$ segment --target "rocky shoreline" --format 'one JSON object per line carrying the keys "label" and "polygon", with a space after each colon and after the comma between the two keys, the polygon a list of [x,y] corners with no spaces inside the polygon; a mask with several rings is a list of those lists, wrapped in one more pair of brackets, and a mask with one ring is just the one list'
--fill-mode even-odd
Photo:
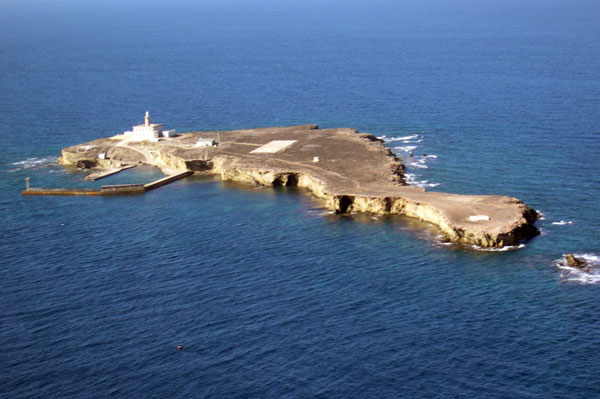
{"label": "rocky shoreline", "polygon": [[[305,188],[324,201],[324,206],[337,213],[364,212],[382,215],[402,214],[437,225],[448,241],[476,245],[485,248],[510,246],[537,235],[538,231],[533,224],[538,217],[535,211],[517,198],[489,195],[461,195],[426,191],[419,187],[406,185],[404,178],[404,167],[398,158],[373,135],[360,133],[352,129],[319,129],[315,124],[290,127],[253,129],[224,132],[191,132],[155,141],[136,141],[120,135],[97,140],[63,149],[59,164],[89,169],[107,169],[130,164],[143,164],[159,167],[168,174],[189,170],[197,174],[215,175],[226,181],[233,181],[263,186],[289,186]],[[207,146],[199,143],[214,140],[217,145]],[[287,145],[278,150],[277,145]]]}

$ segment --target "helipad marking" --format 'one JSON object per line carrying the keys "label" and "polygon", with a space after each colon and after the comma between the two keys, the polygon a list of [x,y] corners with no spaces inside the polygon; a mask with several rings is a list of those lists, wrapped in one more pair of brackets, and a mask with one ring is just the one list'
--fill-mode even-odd
{"label": "helipad marking", "polygon": [[287,148],[298,140],[274,140],[250,152],[251,153],[275,153],[283,150]]}

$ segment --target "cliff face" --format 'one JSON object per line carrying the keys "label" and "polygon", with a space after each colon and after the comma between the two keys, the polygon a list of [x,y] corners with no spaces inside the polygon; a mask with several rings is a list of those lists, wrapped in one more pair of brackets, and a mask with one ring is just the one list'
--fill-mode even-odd
{"label": "cliff face", "polygon": [[[217,167],[213,172],[225,180],[264,186],[293,186],[309,190],[316,196],[324,200],[325,207],[337,213],[363,212],[381,215],[406,215],[436,225],[442,231],[449,241],[477,245],[483,247],[501,247],[514,245],[520,241],[531,237],[537,234],[537,230],[531,225],[538,219],[535,211],[517,199],[508,197],[499,197],[483,198],[488,200],[493,199],[495,204],[509,208],[513,208],[514,217],[504,229],[494,228],[481,229],[477,226],[467,225],[453,220],[444,208],[437,206],[426,198],[422,200],[411,199],[411,195],[394,197],[393,196],[377,197],[357,195],[346,195],[332,194],[325,191],[322,182],[309,176],[295,173],[275,173],[271,171],[242,170],[238,169],[225,169]],[[461,196],[461,204],[471,196]]]}
{"label": "cliff face", "polygon": [[[215,133],[190,133],[156,143],[144,142],[131,142],[117,138],[97,140],[86,144],[63,149],[59,163],[87,168],[91,166],[108,167],[115,164],[136,162],[156,166],[164,170],[189,170],[203,174],[217,175],[223,180],[263,186],[290,186],[304,188],[323,200],[324,206],[337,213],[364,212],[385,215],[400,214],[416,218],[436,225],[450,241],[489,247],[511,246],[538,233],[533,224],[537,217],[537,213],[516,198],[496,196],[468,196],[425,191],[417,187],[405,186],[403,178],[403,166],[390,150],[384,147],[381,141],[369,134],[358,134],[352,129],[319,130],[313,125],[299,127],[258,129]],[[269,153],[253,153],[258,147],[277,140],[295,141],[292,146],[283,150]],[[198,137],[211,138],[215,135],[221,139],[218,147],[195,147]],[[103,152],[105,159],[98,159]]]}

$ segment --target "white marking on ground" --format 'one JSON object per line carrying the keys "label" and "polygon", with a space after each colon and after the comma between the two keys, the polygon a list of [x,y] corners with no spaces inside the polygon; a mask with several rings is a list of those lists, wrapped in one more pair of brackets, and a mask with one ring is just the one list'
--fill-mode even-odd
{"label": "white marking on ground", "polygon": [[490,219],[490,217],[486,215],[471,215],[470,217],[469,215],[469,220],[473,222],[482,221],[489,221]]}
{"label": "white marking on ground", "polygon": [[276,153],[282,151],[286,149],[298,140],[274,140],[250,152],[251,153]]}

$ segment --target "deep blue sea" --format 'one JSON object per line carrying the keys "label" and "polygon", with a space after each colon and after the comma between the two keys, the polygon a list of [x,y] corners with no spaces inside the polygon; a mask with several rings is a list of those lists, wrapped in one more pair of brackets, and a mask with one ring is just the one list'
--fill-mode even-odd
{"label": "deep blue sea", "polygon": [[[600,4],[596,1],[400,1],[205,1],[30,1],[4,0],[0,7],[0,398],[599,398],[600,390]],[[323,128],[350,127],[379,136],[407,163],[410,182],[435,190],[471,194],[498,194],[518,197],[545,216],[536,223],[542,234],[515,251],[489,252],[441,244],[435,227],[407,218],[373,218],[369,215],[334,216],[303,190],[257,188],[198,177],[189,178],[140,196],[110,197],[21,197],[25,176],[36,187],[91,187],[83,172],[56,166],[61,148],[120,133],[141,121],[147,109],[155,121],[179,131],[234,129],[316,123]],[[140,167],[97,183],[148,182],[162,175],[156,169]],[[590,275],[557,265],[567,252],[575,252],[597,265]]]}

